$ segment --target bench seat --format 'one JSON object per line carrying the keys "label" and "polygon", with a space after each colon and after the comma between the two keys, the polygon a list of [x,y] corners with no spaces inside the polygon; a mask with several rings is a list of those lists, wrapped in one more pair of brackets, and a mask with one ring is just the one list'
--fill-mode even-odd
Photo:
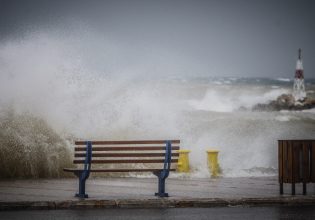
{"label": "bench seat", "polygon": [[[162,169],[91,169],[90,172],[151,172],[162,171]],[[64,168],[63,170],[67,172],[77,172],[84,171],[84,169],[68,168]],[[176,169],[169,169],[169,171],[176,171]]]}

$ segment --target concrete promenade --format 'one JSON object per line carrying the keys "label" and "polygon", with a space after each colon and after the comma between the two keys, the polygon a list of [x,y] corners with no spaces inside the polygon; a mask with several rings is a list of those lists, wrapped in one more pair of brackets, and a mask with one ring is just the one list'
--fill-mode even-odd
{"label": "concrete promenade", "polygon": [[89,195],[89,198],[84,200],[73,197],[78,188],[78,182],[77,178],[61,179],[19,180],[4,180],[0,181],[0,210],[33,209],[103,208],[160,208],[183,207],[202,207],[250,205],[302,205],[315,204],[315,184],[307,184],[307,195],[303,197],[301,184],[296,184],[296,196],[291,196],[290,185],[285,183],[285,195],[279,195],[279,186],[277,177],[257,177],[235,178],[202,179],[190,178],[168,178],[166,182],[166,190],[171,197],[165,198],[160,198],[153,196],[157,189],[157,178],[131,178],[91,178],[87,180],[86,191]]}

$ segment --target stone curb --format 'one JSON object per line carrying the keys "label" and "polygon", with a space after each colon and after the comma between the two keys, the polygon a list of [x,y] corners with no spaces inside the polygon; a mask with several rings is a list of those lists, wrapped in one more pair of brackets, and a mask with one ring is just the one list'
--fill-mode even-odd
{"label": "stone curb", "polygon": [[55,201],[37,201],[33,202],[29,201],[19,202],[0,202],[0,211],[11,210],[49,210],[72,209],[114,208],[142,208],[146,209],[153,208],[194,208],[226,207],[241,206],[259,206],[282,205],[315,205],[315,196],[304,196],[298,197],[290,196],[288,197],[253,198],[234,198],[230,199],[216,198],[176,199],[167,198],[165,199],[130,199],[108,200],[77,200]]}

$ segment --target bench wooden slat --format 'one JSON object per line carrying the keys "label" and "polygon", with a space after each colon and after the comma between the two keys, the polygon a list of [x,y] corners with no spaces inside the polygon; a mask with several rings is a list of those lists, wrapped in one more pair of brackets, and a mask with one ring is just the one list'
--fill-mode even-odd
{"label": "bench wooden slat", "polygon": [[[160,171],[163,169],[91,169],[90,172],[149,172]],[[67,172],[83,171],[83,169],[69,168],[64,168],[63,170]],[[176,169],[170,169],[170,171],[176,171]]]}
{"label": "bench wooden slat", "polygon": [[[164,159],[156,159],[140,160],[133,159],[135,160],[94,160],[92,159],[91,163],[93,164],[97,163],[101,164],[102,163],[106,164],[111,163],[164,163]],[[83,159],[81,160],[74,160],[73,163],[76,164],[84,164],[85,162],[85,160]],[[173,163],[177,163],[178,161],[178,159],[172,159],[171,162]]]}
{"label": "bench wooden slat", "polygon": [[[162,151],[160,150],[165,150],[165,147],[161,146],[145,146],[141,147],[137,146],[133,146],[129,147],[93,147],[92,150],[95,151],[141,151],[148,150],[153,151],[157,150]],[[86,151],[86,147],[75,147],[75,151]],[[172,150],[178,150],[181,148],[178,146],[172,146]]]}
{"label": "bench wooden slat", "polygon": [[[92,145],[112,145],[135,144],[165,144],[165,140],[134,140],[132,141],[91,141]],[[86,141],[75,141],[75,145],[86,145]],[[172,144],[176,144],[175,143],[179,144],[180,142],[180,140],[170,140]]]}
{"label": "bench wooden slat", "polygon": [[[92,153],[92,158],[97,157],[165,157],[165,153]],[[85,157],[86,155],[86,153],[75,153],[75,157]],[[178,157],[179,155],[179,153],[172,153],[172,157]]]}

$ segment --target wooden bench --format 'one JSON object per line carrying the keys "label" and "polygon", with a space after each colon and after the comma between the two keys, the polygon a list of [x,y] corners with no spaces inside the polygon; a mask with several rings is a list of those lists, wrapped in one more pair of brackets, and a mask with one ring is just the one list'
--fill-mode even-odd
{"label": "wooden bench", "polygon": [[[180,149],[180,140],[143,140],[137,141],[76,141],[75,144],[74,164],[80,164],[81,167],[77,168],[64,168],[63,170],[67,172],[73,172],[79,179],[79,192],[74,196],[82,198],[87,198],[88,196],[85,192],[85,183],[91,172],[151,172],[158,177],[158,192],[154,195],[161,197],[166,197],[169,195],[165,191],[165,181],[168,176],[170,171],[175,171],[179,155],[176,151]],[[98,166],[107,166],[106,168]]]}

